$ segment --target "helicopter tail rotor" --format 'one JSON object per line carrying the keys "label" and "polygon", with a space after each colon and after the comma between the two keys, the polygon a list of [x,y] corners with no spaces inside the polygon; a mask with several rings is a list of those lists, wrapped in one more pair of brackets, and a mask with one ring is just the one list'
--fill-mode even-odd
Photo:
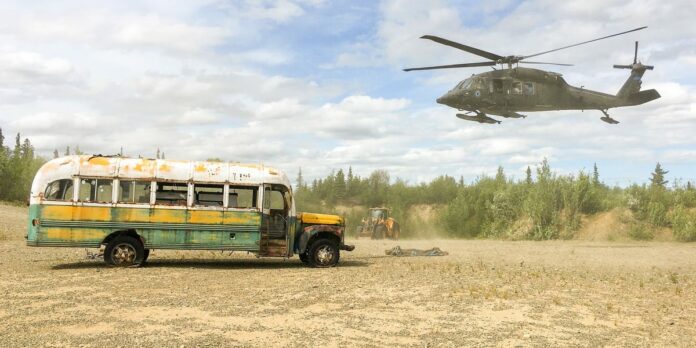
{"label": "helicopter tail rotor", "polygon": [[633,64],[627,65],[613,65],[614,68],[621,69],[634,69],[653,70],[655,66],[644,65],[639,62],[638,62],[637,58],[638,46],[638,41],[635,42],[634,57]]}

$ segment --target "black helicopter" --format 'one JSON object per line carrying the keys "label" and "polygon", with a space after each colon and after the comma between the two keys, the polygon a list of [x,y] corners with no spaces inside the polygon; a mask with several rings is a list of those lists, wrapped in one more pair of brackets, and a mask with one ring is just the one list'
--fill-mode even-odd
{"label": "black helicopter", "polygon": [[[404,69],[406,71],[489,66],[493,67],[493,71],[473,75],[462,81],[454,88],[439,98],[437,102],[465,112],[456,114],[459,118],[470,121],[493,124],[502,122],[487,115],[496,115],[508,118],[525,118],[520,112],[548,111],[557,110],[599,110],[605,115],[599,119],[610,124],[620,123],[609,116],[607,110],[611,108],[638,105],[660,98],[660,94],[654,89],[641,91],[641,78],[646,70],[652,70],[653,66],[644,65],[637,61],[638,41],[635,42],[634,61],[629,65],[614,65],[614,68],[631,69],[631,74],[616,95],[612,95],[569,85],[559,73],[535,69],[519,67],[519,63],[528,64],[542,64],[568,66],[572,64],[525,61],[525,59],[648,28],[642,27],[534,54],[523,56],[502,56],[435,36],[427,35],[420,37],[489,59],[491,61]],[[502,69],[495,69],[495,65],[501,65]]]}

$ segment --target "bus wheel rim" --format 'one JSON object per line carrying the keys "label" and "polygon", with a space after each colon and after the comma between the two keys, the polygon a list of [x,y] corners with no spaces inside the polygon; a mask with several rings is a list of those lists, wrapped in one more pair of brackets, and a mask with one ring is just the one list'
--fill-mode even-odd
{"label": "bus wheel rim", "polygon": [[112,258],[115,264],[132,264],[135,259],[136,252],[134,247],[129,244],[124,243],[116,246],[112,253]]}
{"label": "bus wheel rim", "polygon": [[331,247],[327,245],[325,245],[318,249],[316,254],[316,258],[319,263],[323,265],[329,264],[333,259],[333,251]]}

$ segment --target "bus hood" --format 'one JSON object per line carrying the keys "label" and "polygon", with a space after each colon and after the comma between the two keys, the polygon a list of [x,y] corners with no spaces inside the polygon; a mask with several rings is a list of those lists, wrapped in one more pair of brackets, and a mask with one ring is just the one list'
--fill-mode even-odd
{"label": "bus hood", "polygon": [[344,218],[338,215],[323,214],[313,213],[300,213],[298,217],[301,222],[307,224],[337,225],[344,225]]}

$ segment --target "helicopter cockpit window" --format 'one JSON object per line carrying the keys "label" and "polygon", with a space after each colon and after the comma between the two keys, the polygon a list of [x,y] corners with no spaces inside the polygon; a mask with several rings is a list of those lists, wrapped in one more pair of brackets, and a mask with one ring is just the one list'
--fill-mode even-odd
{"label": "helicopter cockpit window", "polygon": [[460,87],[460,89],[470,89],[468,88],[472,85],[473,79],[469,78],[469,79],[464,80]]}

